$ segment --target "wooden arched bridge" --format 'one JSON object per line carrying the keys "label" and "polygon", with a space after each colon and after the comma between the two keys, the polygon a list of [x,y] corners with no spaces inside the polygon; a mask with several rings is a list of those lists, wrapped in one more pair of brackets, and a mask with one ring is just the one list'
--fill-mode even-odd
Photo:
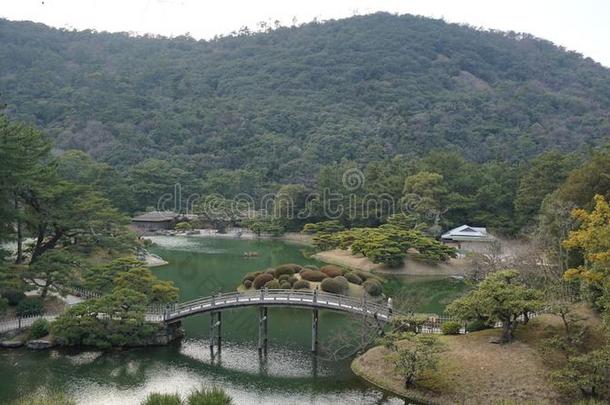
{"label": "wooden arched bridge", "polygon": [[146,317],[146,321],[171,324],[193,315],[210,313],[211,317],[210,330],[210,347],[212,352],[215,344],[221,349],[221,311],[246,307],[259,307],[259,351],[266,350],[267,344],[267,307],[291,307],[308,309],[312,310],[312,351],[317,352],[318,336],[319,310],[323,309],[347,313],[373,319],[381,326],[391,320],[393,313],[390,305],[376,302],[364,298],[360,299],[337,294],[307,290],[262,289],[257,291],[223,293],[161,308],[150,310]]}

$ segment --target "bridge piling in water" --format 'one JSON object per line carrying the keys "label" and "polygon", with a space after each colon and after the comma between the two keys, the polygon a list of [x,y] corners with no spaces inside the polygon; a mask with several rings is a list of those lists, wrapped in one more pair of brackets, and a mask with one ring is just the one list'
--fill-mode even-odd
{"label": "bridge piling in water", "polygon": [[313,309],[315,310],[312,310],[312,333],[311,350],[313,353],[317,353],[318,345],[318,330],[319,316],[319,312],[317,309]]}
{"label": "bridge piling in water", "polygon": [[221,312],[219,311],[217,312],[210,312],[210,341],[209,345],[212,358],[214,357],[214,347],[216,343],[218,350],[219,354],[221,350]]}
{"label": "bridge piling in water", "polygon": [[259,354],[267,353],[268,339],[268,324],[267,307],[259,307],[259,333],[258,348]]}

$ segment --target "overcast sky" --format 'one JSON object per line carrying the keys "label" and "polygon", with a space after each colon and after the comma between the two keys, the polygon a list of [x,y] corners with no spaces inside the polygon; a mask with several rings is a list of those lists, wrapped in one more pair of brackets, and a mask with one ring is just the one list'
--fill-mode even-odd
{"label": "overcast sky", "polygon": [[414,14],[444,19],[450,22],[468,23],[473,26],[527,32],[588,56],[610,68],[610,0],[302,0],[105,0],[0,0],[0,16],[12,20],[30,20],[58,27],[161,34],[168,36],[190,33],[195,38],[211,38],[218,34],[227,34],[243,26],[256,27],[258,22],[279,20],[283,25],[291,25],[295,16],[298,23],[310,21],[315,18],[322,20],[383,11]]}

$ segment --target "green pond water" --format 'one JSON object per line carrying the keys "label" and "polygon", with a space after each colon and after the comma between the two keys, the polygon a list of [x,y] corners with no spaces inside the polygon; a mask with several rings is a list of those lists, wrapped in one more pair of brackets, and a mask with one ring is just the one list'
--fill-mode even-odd
{"label": "green pond water", "polygon": [[[257,350],[258,314],[255,307],[223,312],[223,343],[221,355],[212,359],[208,345],[209,315],[198,315],[182,321],[187,335],[182,342],[167,347],[120,350],[110,352],[58,350],[36,352],[21,350],[0,350],[0,405],[44,387],[65,392],[81,404],[136,404],[151,391],[186,393],[203,385],[224,387],[239,404],[401,404],[406,403],[366,384],[353,375],[349,367],[359,339],[362,321],[342,314],[326,311],[320,312],[320,343],[324,350],[317,359],[309,353],[311,312],[306,310],[269,308],[269,349],[266,357],[260,358]],[[173,281],[181,290],[181,300],[187,300],[219,292],[235,290],[245,272],[258,270],[284,263],[317,264],[312,260],[304,257],[299,246],[277,241],[190,237],[154,237],[156,244],[151,250],[171,263],[153,270],[160,278]],[[446,279],[412,278],[389,278],[385,286],[386,293],[396,297],[409,308],[422,312],[441,312],[445,305],[465,288],[462,283]],[[243,258],[245,251],[258,251],[259,257]]]}

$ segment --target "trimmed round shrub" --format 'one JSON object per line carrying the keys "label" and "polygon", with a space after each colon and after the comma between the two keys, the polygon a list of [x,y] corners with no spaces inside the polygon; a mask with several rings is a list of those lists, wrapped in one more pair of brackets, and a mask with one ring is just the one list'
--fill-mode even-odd
{"label": "trimmed round shrub", "polygon": [[36,339],[42,338],[43,337],[49,334],[50,326],[49,322],[45,319],[38,319],[33,322],[33,323],[31,327],[30,334],[31,338]]}
{"label": "trimmed round shrub", "polygon": [[300,273],[301,277],[301,278],[306,280],[315,282],[319,282],[323,280],[328,277],[326,274],[316,270],[306,270]]}
{"label": "trimmed round shrub", "polygon": [[178,393],[173,393],[175,394],[150,393],[142,403],[141,401],[141,405],[181,405],[182,401]]}
{"label": "trimmed round shrub", "polygon": [[44,310],[42,300],[36,297],[27,297],[18,303],[16,310],[16,314],[19,316],[25,316],[38,315],[42,314]]}
{"label": "trimmed round shrub", "polygon": [[310,289],[310,284],[308,281],[304,280],[298,280],[293,284],[292,288],[296,290],[303,289]]}
{"label": "trimmed round shrub", "polygon": [[491,327],[488,323],[483,320],[474,320],[474,321],[467,323],[466,328],[465,328],[467,332],[474,332],[487,329],[490,329]]}
{"label": "trimmed round shrub", "polygon": [[254,281],[254,279],[259,275],[263,273],[259,271],[255,272],[253,272],[245,273],[247,274],[243,277],[242,282],[244,282],[247,280]]}
{"label": "trimmed round shrub", "polygon": [[286,274],[282,274],[281,276],[277,277],[278,281],[282,282],[287,281],[293,276]]}
{"label": "trimmed round shrub", "polygon": [[343,271],[340,267],[333,265],[325,265],[319,270],[324,273],[328,276],[332,278],[343,275]]}
{"label": "trimmed round shrub", "polygon": [[362,285],[364,289],[369,295],[374,296],[380,296],[382,293],[382,286],[380,282],[375,279],[370,279],[365,281],[364,281]]}
{"label": "trimmed round shrub", "polygon": [[349,272],[344,275],[344,276],[348,281],[355,284],[360,285],[363,283],[363,280],[356,274],[352,272]]}
{"label": "trimmed round shrub", "polygon": [[288,263],[290,264],[284,264],[277,267],[275,269],[274,275],[279,278],[279,276],[284,275],[292,275],[298,272],[302,269],[302,267],[296,264]]}
{"label": "trimmed round shrub", "polygon": [[446,321],[448,322],[444,322],[441,326],[441,330],[444,335],[456,335],[460,334],[460,330],[462,326],[459,322],[453,321]]}
{"label": "trimmed round shrub", "polygon": [[346,278],[342,276],[338,276],[334,278],[327,278],[322,281],[321,286],[322,291],[339,294],[344,294],[349,287],[348,282]]}
{"label": "trimmed round shrub", "polygon": [[264,286],[268,289],[280,289],[281,287],[279,280],[273,279],[272,280],[267,282]]}
{"label": "trimmed round shrub", "polygon": [[272,275],[268,273],[264,273],[259,275],[254,279],[253,284],[254,288],[258,290],[258,289],[262,288],[265,284],[274,279],[273,275]]}
{"label": "trimmed round shrub", "polygon": [[376,276],[369,272],[359,271],[353,271],[353,273],[359,277],[363,282],[368,280],[371,279],[378,280],[378,278]]}
{"label": "trimmed round shrub", "polygon": [[9,305],[11,306],[15,306],[19,304],[22,300],[26,298],[26,295],[21,291],[14,289],[12,289],[8,288],[10,289],[5,289],[1,291],[0,292],[0,296],[1,296],[7,300]]}
{"label": "trimmed round shrub", "polygon": [[319,267],[315,265],[305,265],[304,267],[303,265],[303,269],[315,270],[319,270]]}
{"label": "trimmed round shrub", "polygon": [[270,274],[275,277],[275,269],[272,268],[270,269],[265,270],[265,273]]}
{"label": "trimmed round shrub", "polygon": [[283,289],[290,289],[292,287],[291,284],[287,281],[282,281],[284,282],[280,282],[280,288]]}
{"label": "trimmed round shrub", "polygon": [[245,288],[250,289],[252,287],[253,283],[251,280],[245,280],[243,283],[243,284]]}
{"label": "trimmed round shrub", "polygon": [[299,280],[298,279],[298,278],[294,276],[291,276],[287,281],[292,285]]}

